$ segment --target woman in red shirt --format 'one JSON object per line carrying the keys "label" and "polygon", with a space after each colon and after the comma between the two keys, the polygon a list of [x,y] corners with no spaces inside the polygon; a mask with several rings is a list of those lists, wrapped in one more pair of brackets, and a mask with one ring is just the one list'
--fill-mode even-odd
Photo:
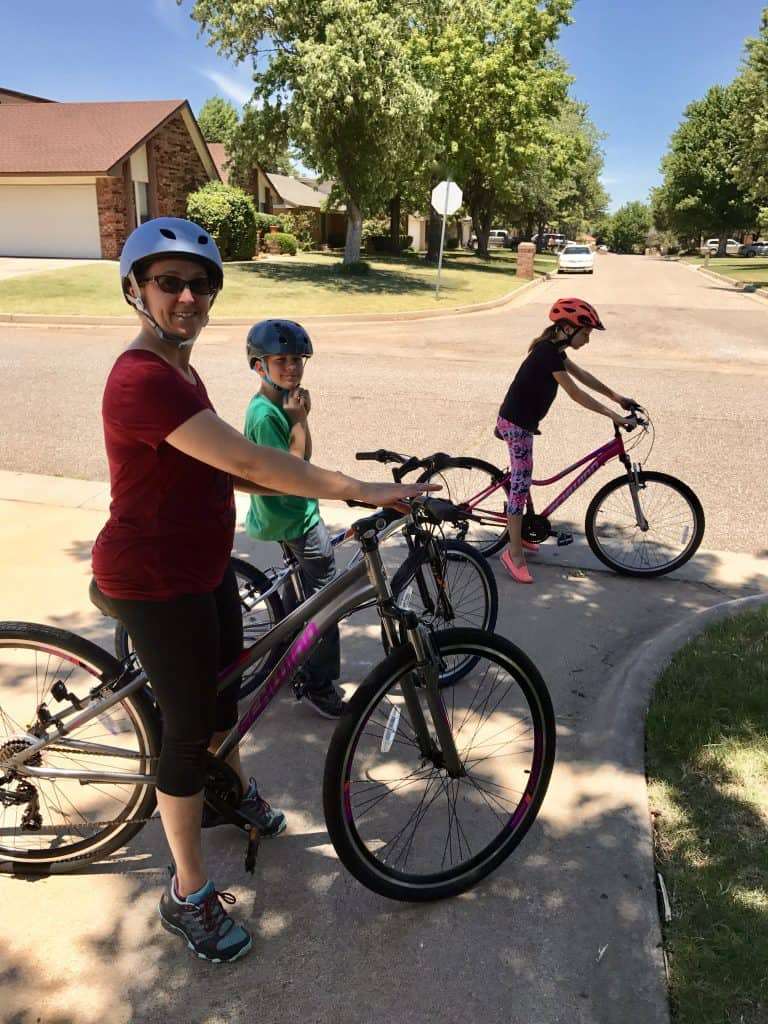
{"label": "woman in red shirt", "polygon": [[[225,912],[204,867],[200,839],[206,749],[215,748],[237,719],[235,688],[216,696],[217,670],[235,660],[243,646],[241,611],[236,581],[229,564],[235,529],[234,487],[253,493],[285,493],[310,497],[362,500],[374,505],[388,505],[423,492],[426,487],[367,483],[318,467],[276,449],[256,446],[217,416],[202,381],[190,363],[192,346],[208,320],[210,307],[223,285],[223,267],[216,244],[203,228],[180,218],[157,218],[138,227],[127,240],[119,263],[123,294],[140,316],[140,332],[113,365],[105,388],[102,410],[111,485],[110,517],[93,548],[94,599],[127,627],[163,714],[163,741],[157,769],[157,801],[176,869],[158,907],[164,927],[184,937],[198,957],[218,962],[236,960],[251,948],[251,936]],[[285,816],[262,800],[252,779],[240,808],[264,834],[276,835],[285,828]]]}

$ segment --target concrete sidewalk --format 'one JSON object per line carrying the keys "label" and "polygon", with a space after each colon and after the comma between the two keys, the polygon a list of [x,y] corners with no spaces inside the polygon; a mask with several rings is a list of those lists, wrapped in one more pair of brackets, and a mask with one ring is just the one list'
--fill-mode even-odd
{"label": "concrete sidewalk", "polygon": [[[558,722],[558,756],[553,781],[538,821],[517,852],[487,882],[460,898],[432,906],[395,904],[368,892],[340,868],[325,831],[320,797],[324,753],[332,726],[286,694],[276,701],[246,749],[246,762],[267,796],[290,816],[287,834],[262,846],[254,878],[242,872],[242,839],[227,828],[204,836],[218,887],[236,893],[239,912],[256,933],[255,951],[231,969],[202,964],[159,928],[155,907],[168,858],[158,823],[152,822],[124,852],[72,875],[30,883],[0,876],[0,893],[6,925],[0,943],[3,1019],[24,1024],[265,1021],[329,1024],[418,1024],[439,1019],[447,1024],[625,1024],[658,1024],[668,1017],[652,869],[652,855],[642,760],[644,695],[625,691],[613,670],[652,636],[693,612],[732,598],[768,589],[764,560],[707,551],[685,578],[633,582],[595,569],[580,544],[564,548],[546,547],[534,567],[536,586],[522,589],[497,573],[501,603],[499,630],[523,647],[539,666],[551,689]],[[105,518],[106,492],[102,484],[0,472],[0,618],[47,622],[83,633],[110,648],[111,627],[87,602],[90,548]],[[375,620],[356,616],[343,627],[343,682],[352,689],[381,657]],[[255,545],[239,531],[235,549],[264,567],[277,559],[277,546]],[[627,742],[618,754],[602,723],[621,721]],[[329,505],[324,511],[329,524],[350,522],[352,510]]]}

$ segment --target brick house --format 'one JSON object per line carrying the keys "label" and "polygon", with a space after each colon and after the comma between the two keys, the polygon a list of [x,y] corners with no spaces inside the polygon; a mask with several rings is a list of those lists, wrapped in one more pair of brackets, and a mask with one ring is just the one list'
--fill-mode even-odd
{"label": "brick house", "polygon": [[128,234],[136,225],[156,216],[185,216],[187,195],[210,180],[219,180],[219,174],[187,101],[179,100],[132,102],[59,103],[0,89],[0,256],[80,257],[116,259]]}

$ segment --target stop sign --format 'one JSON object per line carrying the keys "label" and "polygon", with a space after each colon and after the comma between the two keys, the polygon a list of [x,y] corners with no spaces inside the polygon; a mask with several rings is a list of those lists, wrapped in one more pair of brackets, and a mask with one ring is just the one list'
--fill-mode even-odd
{"label": "stop sign", "polygon": [[462,191],[456,183],[448,180],[440,182],[432,191],[431,196],[431,203],[436,212],[442,215],[452,215],[459,209],[462,204],[463,198]]}

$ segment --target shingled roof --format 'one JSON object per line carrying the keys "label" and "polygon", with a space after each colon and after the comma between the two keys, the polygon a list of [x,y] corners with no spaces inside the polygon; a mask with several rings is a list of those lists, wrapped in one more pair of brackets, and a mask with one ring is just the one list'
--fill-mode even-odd
{"label": "shingled roof", "polygon": [[14,103],[0,104],[0,175],[21,175],[72,174],[105,175],[137,147],[162,123],[176,112],[188,106],[185,100],[73,103]]}

